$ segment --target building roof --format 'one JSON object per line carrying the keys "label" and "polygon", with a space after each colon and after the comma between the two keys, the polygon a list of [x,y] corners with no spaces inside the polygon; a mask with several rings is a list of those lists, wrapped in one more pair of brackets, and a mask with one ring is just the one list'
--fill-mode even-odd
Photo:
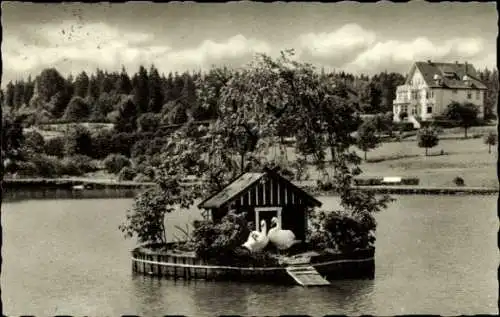
{"label": "building roof", "polygon": [[213,208],[219,208],[233,201],[241,195],[244,194],[260,181],[266,176],[272,177],[285,186],[286,186],[297,192],[312,206],[320,206],[323,204],[277,173],[265,168],[263,172],[254,172],[244,173],[234,180],[220,191],[209,197],[203,201],[198,205],[198,208],[204,208],[208,209]]}
{"label": "building roof", "polygon": [[[431,88],[467,89],[480,89],[482,90],[487,89],[486,85],[480,81],[473,65],[466,63],[438,63],[430,61],[424,62],[419,61],[415,63],[410,72],[411,76],[415,68],[419,70],[423,77],[427,85]],[[441,77],[442,81],[440,84],[433,78],[436,74]],[[468,82],[464,81],[463,78],[466,74],[469,78]],[[450,73],[454,75],[453,77],[446,76],[445,73]]]}

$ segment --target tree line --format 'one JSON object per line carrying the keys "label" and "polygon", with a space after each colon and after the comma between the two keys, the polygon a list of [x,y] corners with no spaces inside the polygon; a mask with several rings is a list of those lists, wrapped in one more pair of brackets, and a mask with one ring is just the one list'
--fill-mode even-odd
{"label": "tree line", "polygon": [[[2,106],[26,114],[26,123],[30,124],[66,122],[106,122],[115,123],[120,131],[129,132],[149,126],[155,127],[160,124],[171,125],[184,123],[191,118],[196,121],[213,119],[218,116],[215,104],[207,108],[202,107],[196,92],[203,86],[211,86],[210,92],[215,100],[225,82],[229,79],[229,69],[212,69],[207,72],[162,73],[152,64],[148,70],[142,65],[136,73],[129,75],[123,66],[121,72],[109,72],[98,69],[92,75],[83,71],[74,78],[71,74],[65,79],[56,68],[46,68],[33,80],[31,76],[26,79],[8,83],[0,95]],[[370,77],[364,74],[356,75],[343,72],[335,72],[326,74],[322,70],[322,76],[333,77],[349,86],[358,97],[361,111],[368,114],[384,113],[391,112],[397,86],[403,84],[405,80],[404,74],[383,72]],[[487,117],[493,115],[498,93],[498,71],[485,69],[479,72],[479,77],[488,87],[485,102],[485,113]]]}

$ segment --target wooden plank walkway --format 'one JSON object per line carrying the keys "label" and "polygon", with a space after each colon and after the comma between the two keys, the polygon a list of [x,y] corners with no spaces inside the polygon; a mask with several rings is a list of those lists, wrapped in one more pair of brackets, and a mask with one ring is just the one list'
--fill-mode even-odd
{"label": "wooden plank walkway", "polygon": [[287,273],[300,285],[307,287],[308,286],[321,286],[330,285],[330,282],[323,278],[315,268],[311,266],[290,266],[286,268]]}

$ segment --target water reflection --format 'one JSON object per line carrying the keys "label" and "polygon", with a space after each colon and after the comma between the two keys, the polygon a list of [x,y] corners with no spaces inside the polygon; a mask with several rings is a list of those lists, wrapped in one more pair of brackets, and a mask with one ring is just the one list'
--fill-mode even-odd
{"label": "water reflection", "polygon": [[[498,263],[496,201],[495,197],[444,197],[404,196],[376,217],[378,221],[375,280],[334,281],[330,287],[315,288],[223,282],[176,281],[131,274],[130,251],[135,241],[125,240],[117,228],[124,218],[125,212],[132,204],[132,199],[34,200],[2,204],[3,256],[1,281],[3,302],[6,315],[20,315],[28,313],[36,315],[75,314],[92,316],[133,314],[146,316],[181,314],[193,316],[216,316],[221,314],[258,315],[304,314],[311,315],[340,314],[351,315],[369,314],[380,315],[411,314],[415,313],[453,315],[485,313],[496,314],[498,293],[497,270]],[[195,212],[183,211],[169,215],[168,223],[182,225],[198,216]],[[337,199],[321,197],[327,210],[336,207]]]}

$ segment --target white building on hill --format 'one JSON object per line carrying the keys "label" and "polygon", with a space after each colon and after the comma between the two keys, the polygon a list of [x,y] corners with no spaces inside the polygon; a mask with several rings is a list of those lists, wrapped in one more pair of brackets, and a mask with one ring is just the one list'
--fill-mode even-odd
{"label": "white building on hill", "polygon": [[484,117],[484,99],[486,88],[485,84],[480,82],[473,65],[467,63],[461,64],[457,62],[453,63],[437,63],[430,61],[425,62],[415,62],[412,66],[407,77],[405,84],[397,87],[396,94],[396,98],[393,102],[393,107],[394,121],[406,121],[413,122],[416,127],[420,126],[415,118],[420,117],[422,121],[426,121],[443,114],[447,107],[452,101],[473,103],[479,107],[479,117]]}

